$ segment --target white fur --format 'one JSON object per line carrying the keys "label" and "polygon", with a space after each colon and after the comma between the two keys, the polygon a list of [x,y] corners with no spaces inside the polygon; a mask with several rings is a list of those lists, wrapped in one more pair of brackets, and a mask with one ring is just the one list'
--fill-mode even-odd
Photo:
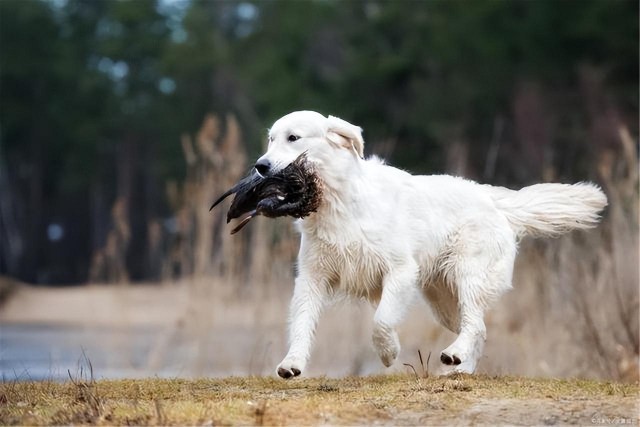
{"label": "white fur", "polygon": [[[278,120],[269,131],[269,149],[260,160],[271,162],[273,172],[284,167],[304,152],[315,165],[324,185],[323,201],[317,212],[298,222],[301,238],[297,275],[290,311],[290,350],[278,367],[279,375],[287,377],[304,371],[310,352],[316,326],[322,310],[335,294],[368,298],[377,307],[374,317],[373,343],[384,365],[391,366],[400,351],[396,328],[412,303],[422,296],[431,306],[438,320],[459,337],[441,354],[441,361],[454,365],[456,371],[473,372],[481,355],[486,335],[483,319],[484,311],[511,286],[512,273],[518,238],[527,235],[554,236],[572,229],[594,227],[607,201],[601,190],[593,184],[539,184],[516,191],[481,184],[453,176],[415,176],[387,165],[377,158],[362,159],[363,142],[360,128],[337,118],[307,111],[290,113]],[[291,134],[300,138],[292,143],[288,139]]]}

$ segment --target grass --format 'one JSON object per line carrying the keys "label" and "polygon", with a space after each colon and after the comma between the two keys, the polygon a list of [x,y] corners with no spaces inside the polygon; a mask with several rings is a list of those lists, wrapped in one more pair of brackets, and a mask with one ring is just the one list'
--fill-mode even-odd
{"label": "grass", "polygon": [[343,425],[369,424],[412,425],[461,423],[512,424],[585,424],[613,422],[638,423],[638,385],[575,379],[568,380],[457,375],[448,377],[423,377],[412,374],[334,379],[320,378],[298,378],[286,381],[273,377],[239,377],[220,379],[73,380],[64,383],[48,382],[8,382],[0,385],[0,425],[59,425],[64,424],[87,425],[315,425],[320,424]]}

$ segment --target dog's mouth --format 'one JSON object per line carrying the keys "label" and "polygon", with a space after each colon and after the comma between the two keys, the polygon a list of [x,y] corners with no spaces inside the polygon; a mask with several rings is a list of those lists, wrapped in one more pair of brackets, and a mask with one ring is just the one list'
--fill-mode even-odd
{"label": "dog's mouth", "polygon": [[241,218],[237,226],[231,230],[231,234],[235,234],[241,229],[254,217],[258,215],[263,215],[271,218],[283,216],[291,216],[297,218],[303,218],[318,210],[322,197],[322,188],[321,181],[314,166],[307,158],[305,152],[286,167],[268,176],[262,176],[256,172],[244,178],[218,198],[212,205],[210,210],[231,194],[235,194],[234,198],[227,214],[227,223],[236,218]]}

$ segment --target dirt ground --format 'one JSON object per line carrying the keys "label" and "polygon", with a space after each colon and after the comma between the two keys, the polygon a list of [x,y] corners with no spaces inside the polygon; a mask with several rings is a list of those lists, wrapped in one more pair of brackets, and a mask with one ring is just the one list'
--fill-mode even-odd
{"label": "dirt ground", "polygon": [[517,377],[460,376],[424,378],[418,375],[403,374],[366,377],[348,377],[340,379],[314,378],[297,378],[292,380],[258,377],[198,380],[139,380],[93,381],[89,379],[75,378],[63,384],[47,382],[17,382],[0,384],[0,424],[27,425],[72,424],[124,425],[394,425],[638,425],[638,385],[591,381],[536,379]]}

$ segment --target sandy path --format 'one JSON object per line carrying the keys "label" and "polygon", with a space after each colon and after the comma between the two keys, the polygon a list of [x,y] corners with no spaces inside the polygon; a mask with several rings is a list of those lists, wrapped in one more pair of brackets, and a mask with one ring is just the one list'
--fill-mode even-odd
{"label": "sandy path", "polygon": [[174,324],[186,311],[189,300],[189,293],[181,286],[138,285],[134,286],[117,286],[92,285],[77,287],[36,287],[20,286],[0,309],[0,323],[80,324],[88,326],[161,326]]}

